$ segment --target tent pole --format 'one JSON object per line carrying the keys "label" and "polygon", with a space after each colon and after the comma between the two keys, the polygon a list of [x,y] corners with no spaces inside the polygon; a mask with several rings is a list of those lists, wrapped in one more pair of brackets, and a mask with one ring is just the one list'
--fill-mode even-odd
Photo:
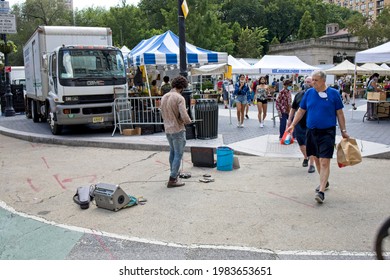
{"label": "tent pole", "polygon": [[357,89],[356,85],[357,71],[357,65],[355,60],[354,80],[353,85],[353,95],[352,108],[351,119],[353,119],[353,113],[356,107],[355,102],[355,98]]}
{"label": "tent pole", "polygon": [[152,101],[149,81],[147,69],[147,67],[148,66],[144,65],[145,72],[147,85],[148,93],[150,100],[151,105],[151,109],[154,110],[153,101]]}

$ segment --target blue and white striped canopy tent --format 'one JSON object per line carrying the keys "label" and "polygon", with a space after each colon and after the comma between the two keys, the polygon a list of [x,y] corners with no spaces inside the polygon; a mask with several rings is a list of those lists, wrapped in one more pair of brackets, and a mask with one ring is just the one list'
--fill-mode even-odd
{"label": "blue and white striped canopy tent", "polygon": [[[149,39],[141,41],[139,44],[132,49],[128,56],[129,66],[154,65],[179,65],[180,60],[179,37],[175,35],[172,31],[169,30],[161,35],[156,35]],[[200,48],[186,42],[187,64],[196,64],[201,65],[219,63],[228,63],[228,53],[212,51]]]}

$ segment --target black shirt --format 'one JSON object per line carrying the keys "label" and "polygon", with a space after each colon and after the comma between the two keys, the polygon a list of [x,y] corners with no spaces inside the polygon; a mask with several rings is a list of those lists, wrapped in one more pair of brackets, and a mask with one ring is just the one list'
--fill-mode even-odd
{"label": "black shirt", "polygon": [[[299,108],[300,103],[305,93],[305,90],[302,90],[296,94],[292,103],[292,108],[296,110],[296,112]],[[306,128],[306,111],[305,113],[301,119],[298,124],[304,129]]]}

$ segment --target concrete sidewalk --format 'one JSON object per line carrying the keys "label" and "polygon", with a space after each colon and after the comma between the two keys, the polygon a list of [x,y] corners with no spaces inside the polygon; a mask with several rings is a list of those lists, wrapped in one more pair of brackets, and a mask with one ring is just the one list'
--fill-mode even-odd
{"label": "concrete sidewalk", "polygon": [[[73,147],[32,143],[0,135],[2,161],[0,191],[3,208],[7,210],[3,217],[2,228],[7,234],[1,237],[2,250],[1,259],[40,258],[101,259],[110,258],[109,251],[117,258],[138,258],[138,256],[121,255],[114,250],[120,243],[144,248],[143,258],[149,251],[156,259],[181,258],[191,259],[228,256],[233,259],[244,252],[245,258],[276,259],[372,259],[373,239],[378,226],[390,212],[388,183],[390,179],[390,174],[385,171],[388,160],[366,159],[359,165],[349,168],[338,168],[336,162],[332,161],[330,181],[331,187],[322,206],[314,201],[314,189],[318,184],[318,174],[310,174],[301,165],[301,159],[295,158],[238,156],[241,168],[233,171],[219,171],[214,168],[199,168],[192,165],[189,152],[184,155],[184,171],[193,174],[184,187],[175,189],[165,188],[169,171],[168,152],[110,149],[87,147]],[[71,200],[78,186],[101,182],[120,185],[127,194],[148,199],[147,203],[115,212],[98,208],[92,203],[89,210],[82,210]],[[199,181],[206,172],[214,178],[216,182],[204,183]],[[33,250],[26,250],[25,244],[41,246]],[[27,226],[32,219],[43,224]],[[45,235],[45,227],[49,233],[64,232],[55,236],[51,234]],[[60,252],[52,251],[53,246],[59,244]],[[82,249],[86,242],[91,245],[87,251]],[[17,222],[15,215],[28,219]],[[202,255],[203,250],[209,250],[209,255]],[[161,245],[163,253],[155,253]],[[56,231],[49,230],[54,224]],[[10,242],[16,238],[18,243]]]}

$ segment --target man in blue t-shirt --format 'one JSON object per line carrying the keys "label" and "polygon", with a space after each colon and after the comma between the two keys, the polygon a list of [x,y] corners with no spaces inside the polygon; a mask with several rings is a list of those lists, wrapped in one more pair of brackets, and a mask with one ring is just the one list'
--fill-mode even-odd
{"label": "man in blue t-shirt", "polygon": [[304,95],[297,113],[292,123],[287,129],[289,132],[293,132],[294,128],[306,112],[306,123],[307,127],[306,142],[306,151],[308,157],[313,156],[320,178],[320,184],[316,189],[316,193],[315,200],[319,203],[323,203],[325,198],[324,192],[329,186],[328,180],[330,172],[330,161],[333,156],[336,132],[336,118],[338,121],[341,132],[342,138],[349,138],[346,129],[345,119],[343,111],[343,104],[339,92],[332,88],[326,86],[326,75],[324,71],[319,70],[312,73],[312,82],[313,88],[309,89]]}

